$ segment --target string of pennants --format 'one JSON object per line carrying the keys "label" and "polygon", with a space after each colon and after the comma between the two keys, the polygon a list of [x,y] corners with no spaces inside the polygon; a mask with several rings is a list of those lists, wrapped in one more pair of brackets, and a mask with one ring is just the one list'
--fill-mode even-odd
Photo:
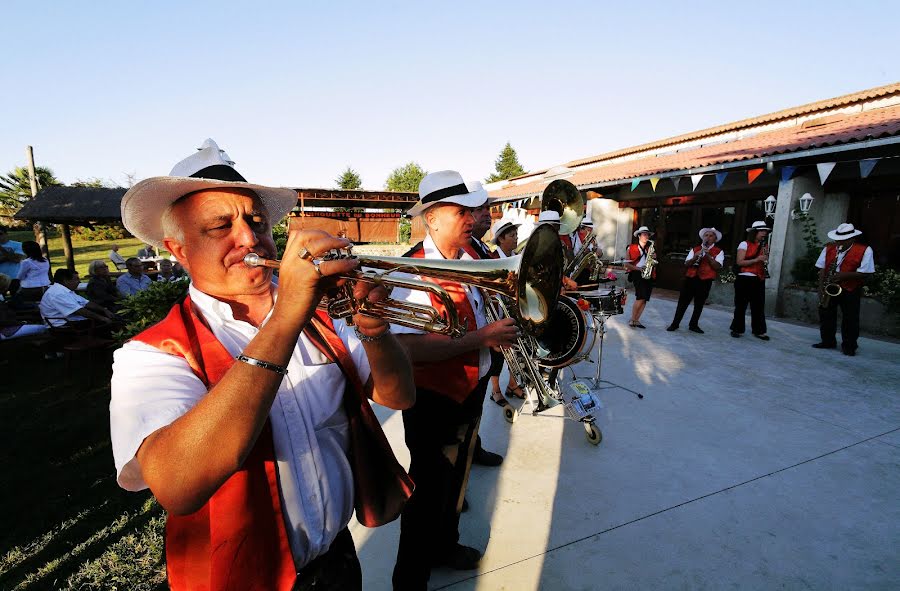
{"label": "string of pennants", "polygon": [[[826,162],[815,164],[821,184],[824,185],[837,164],[852,162],[858,163],[861,177],[865,179],[870,175],[878,162],[884,158],[893,158],[894,156]],[[751,184],[766,170],[771,173],[775,173],[775,163],[770,162],[764,167],[758,167],[735,173],[725,171],[716,173],[705,173],[689,175],[694,191],[704,177],[714,175],[717,189],[721,188],[728,175],[746,173],[747,185]],[[635,178],[631,182],[631,191],[634,191],[643,180],[649,180],[654,193],[660,180],[667,178],[673,181],[676,192],[683,176],[675,176],[669,177],[655,176],[648,179]],[[780,167],[780,181],[785,182],[791,178],[799,166],[787,166]]]}
{"label": "string of pennants", "polygon": [[[763,167],[758,167],[739,172],[700,173],[692,175],[667,177],[657,176],[646,178],[636,178],[631,181],[630,190],[634,191],[642,181],[649,180],[652,188],[655,193],[659,181],[665,178],[672,181],[677,192],[680,182],[685,178],[690,178],[694,192],[701,181],[705,176],[715,176],[716,189],[720,189],[729,175],[746,173],[747,185],[752,184],[765,170],[774,175],[776,167],[775,163],[771,162]],[[874,158],[834,161],[815,164],[820,181],[823,186],[837,164],[858,163],[861,179],[867,178],[880,160],[898,156],[887,156]],[[785,182],[790,180],[798,168],[809,165],[792,166],[786,165],[780,168],[780,181]],[[512,208],[522,208],[534,198],[528,197],[519,200],[505,202],[500,205],[502,211]]]}

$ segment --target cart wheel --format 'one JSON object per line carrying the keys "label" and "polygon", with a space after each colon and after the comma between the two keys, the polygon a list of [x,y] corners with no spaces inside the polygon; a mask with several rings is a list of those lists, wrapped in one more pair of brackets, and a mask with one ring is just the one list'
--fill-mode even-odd
{"label": "cart wheel", "polygon": [[599,445],[602,440],[602,431],[593,423],[587,422],[583,423],[586,437],[589,442],[594,445]]}
{"label": "cart wheel", "polygon": [[514,423],[518,415],[515,409],[511,406],[505,406],[504,409],[504,416],[507,422],[511,424]]}

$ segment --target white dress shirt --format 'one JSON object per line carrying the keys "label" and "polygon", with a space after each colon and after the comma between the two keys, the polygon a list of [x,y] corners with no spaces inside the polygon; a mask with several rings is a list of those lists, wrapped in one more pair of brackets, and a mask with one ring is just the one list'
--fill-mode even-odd
{"label": "white dress shirt", "polygon": [[39,308],[42,317],[53,327],[60,327],[65,325],[67,321],[85,320],[87,318],[73,313],[87,305],[88,300],[80,296],[60,283],[55,283],[50,285],[41,298]]}
{"label": "white dress shirt", "polygon": [[[353,478],[348,458],[348,421],[342,405],[345,379],[338,365],[331,362],[302,334],[288,364],[288,373],[281,382],[270,412],[279,483],[288,534],[296,563],[301,566],[327,550],[336,536],[348,523],[353,511]],[[110,407],[112,444],[119,486],[134,491],[147,488],[135,455],[140,445],[147,436],[183,415],[208,393],[207,387],[196,377],[185,360],[136,341],[130,341],[115,353],[111,386],[112,396]],[[234,318],[230,306],[190,286],[189,292],[196,311],[207,322],[215,336],[231,355],[237,356],[259,331],[253,325]],[[347,347],[363,383],[369,379],[370,369],[365,352],[353,329],[342,322],[334,322],[335,330]]]}
{"label": "white dress shirt", "polygon": [[[873,251],[871,247],[866,247],[859,267],[855,272],[864,273],[874,273],[875,271]],[[825,269],[826,253],[827,247],[822,249],[815,266],[820,269]],[[842,252],[839,251],[837,255],[837,271],[842,272],[841,266],[848,249]]]}
{"label": "white dress shirt", "polygon": [[[484,303],[479,290],[471,288],[467,284],[462,284],[475,316],[476,326],[479,329],[487,325],[484,309]],[[412,290],[405,288],[396,288],[391,293],[392,299],[430,306],[432,305],[429,294],[421,290]],[[445,259],[434,243],[429,234],[423,241],[424,259]],[[491,361],[489,348],[483,347],[479,350],[479,378],[484,377],[490,369]],[[395,334],[426,334],[423,330],[391,324],[391,332]],[[459,260],[473,260],[471,256],[464,252]],[[410,275],[397,273],[398,277],[411,277]],[[418,276],[411,276],[420,279],[422,278]]]}
{"label": "white dress shirt", "polygon": [[29,258],[25,258],[20,264],[18,276],[22,288],[32,288],[48,286],[50,285],[49,271],[50,267],[48,260],[39,261]]}

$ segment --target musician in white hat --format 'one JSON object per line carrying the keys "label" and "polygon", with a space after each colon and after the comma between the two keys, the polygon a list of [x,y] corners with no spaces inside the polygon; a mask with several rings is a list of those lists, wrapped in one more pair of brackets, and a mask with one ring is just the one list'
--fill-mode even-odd
{"label": "musician in white hat", "polygon": [[[836,229],[829,232],[828,237],[834,241],[823,248],[815,265],[819,270],[819,285],[818,289],[820,301],[819,312],[821,341],[813,345],[814,348],[825,349],[836,348],[837,311],[840,307],[842,317],[841,330],[841,348],[844,355],[855,356],[858,346],[860,303],[862,287],[866,280],[875,272],[873,248],[857,241],[862,232],[849,223],[842,223]],[[826,295],[826,286],[829,292],[838,291],[835,286],[840,288],[838,295]]]}
{"label": "musician in white hat", "polygon": [[[413,485],[392,454],[366,397],[394,409],[410,408],[416,396],[407,354],[382,319],[354,315],[355,330],[316,310],[321,297],[359,264],[353,259],[318,261],[320,255],[348,244],[319,230],[291,233],[275,284],[271,268],[245,265],[246,254],[276,259],[271,227],[297,204],[296,191],[247,183],[216,143],[208,139],[198,151],[176,165],[169,176],[145,179],[126,192],[121,205],[124,226],[141,241],[169,250],[192,277],[188,298],[175,305],[164,320],[136,336],[116,352],[111,386],[110,421],[117,482],[128,491],[150,489],[167,512],[166,549],[168,584],[173,589],[361,589],[361,570],[347,525],[354,512],[372,527],[395,518]],[[354,287],[356,298],[384,298],[385,292],[358,282]],[[393,505],[393,516],[382,509]]]}
{"label": "musician in white hat", "polygon": [[767,227],[765,221],[755,221],[747,229],[747,240],[738,244],[735,264],[739,269],[734,286],[734,301],[735,309],[730,329],[731,337],[740,338],[745,331],[745,320],[746,310],[749,304],[751,315],[751,331],[754,336],[765,341],[769,341],[765,317],[765,281],[768,275],[767,265],[769,253],[768,240],[771,228]]}
{"label": "musician in white hat", "polygon": [[[559,233],[561,226],[561,219],[559,213],[551,209],[547,210],[541,211],[538,217],[537,225],[546,224],[553,226]],[[572,242],[570,236],[563,234],[559,234],[560,240],[564,248],[565,260],[567,262],[571,260],[573,255],[572,250]],[[566,276],[563,276],[563,290],[577,290],[577,284],[574,280]]]}
{"label": "musician in white hat", "polygon": [[[514,320],[507,318],[488,324],[480,291],[463,284],[432,279],[423,275],[421,279],[442,285],[453,299],[459,319],[466,327],[466,336],[455,338],[394,325],[393,329],[407,349],[414,366],[417,400],[413,407],[403,412],[406,443],[411,455],[410,474],[417,487],[403,512],[397,560],[393,574],[394,589],[425,589],[433,566],[445,566],[460,570],[477,569],[481,556],[480,550],[459,543],[459,519],[488,381],[491,347],[512,346],[518,337]],[[421,215],[427,232],[426,238],[404,255],[419,259],[473,260],[465,250],[470,247],[475,221],[472,211],[485,203],[488,193],[481,187],[467,186],[459,172],[449,170],[430,173],[423,178],[419,187],[420,200],[408,212],[410,216]],[[431,306],[443,314],[446,307],[439,298],[423,291],[399,288],[392,291],[392,299]]]}
{"label": "musician in white hat", "polygon": [[[600,259],[602,256],[602,248],[596,240],[590,241],[591,236],[594,231],[594,225],[589,213],[586,213],[579,226],[573,235],[573,250],[575,258],[579,256],[584,248],[593,253]],[[577,276],[573,276],[572,279],[577,284],[584,284],[590,282],[591,268],[586,268]]]}
{"label": "musician in white hat", "polygon": [[700,334],[705,333],[699,326],[699,319],[712,285],[713,281],[724,263],[724,252],[715,244],[722,239],[722,233],[713,227],[700,229],[699,234],[702,242],[691,249],[686,256],[684,264],[686,268],[685,275],[674,317],[667,331],[673,331],[677,330],[689,304],[693,301],[693,310],[689,325],[690,331]]}
{"label": "musician in white hat", "polygon": [[[642,226],[632,233],[638,240],[627,247],[624,266],[628,274],[628,279],[635,287],[635,301],[632,308],[629,326],[642,329],[646,328],[640,321],[643,312],[651,296],[656,274],[656,261],[651,251],[652,244],[649,240],[653,234],[647,226]],[[651,266],[649,279],[643,277],[644,271],[649,262]]]}

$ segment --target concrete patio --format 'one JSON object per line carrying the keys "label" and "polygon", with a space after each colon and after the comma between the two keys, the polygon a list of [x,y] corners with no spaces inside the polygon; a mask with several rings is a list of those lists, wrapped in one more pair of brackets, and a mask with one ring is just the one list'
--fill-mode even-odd
{"label": "concrete patio", "polygon": [[[810,348],[818,339],[818,328],[769,320],[770,342],[729,336],[730,309],[707,307],[700,322],[707,334],[664,331],[674,313],[675,301],[654,297],[642,318],[647,330],[627,328],[627,315],[611,318],[604,346],[603,378],[645,395],[643,400],[618,387],[599,392],[608,415],[600,421],[605,439],[596,447],[586,441],[582,425],[558,418],[559,408],[536,417],[525,415],[509,426],[496,406],[487,403],[481,429],[485,448],[506,456],[501,468],[474,467],[467,496],[472,508],[461,519],[462,543],[485,550],[480,571],[433,570],[431,589],[527,590],[546,589],[900,589],[900,345],[862,337],[856,358]],[[352,523],[368,590],[390,589],[400,521],[373,531]],[[400,460],[408,463],[400,414],[378,410]],[[593,375],[593,364],[584,363],[575,368],[580,376]]]}

